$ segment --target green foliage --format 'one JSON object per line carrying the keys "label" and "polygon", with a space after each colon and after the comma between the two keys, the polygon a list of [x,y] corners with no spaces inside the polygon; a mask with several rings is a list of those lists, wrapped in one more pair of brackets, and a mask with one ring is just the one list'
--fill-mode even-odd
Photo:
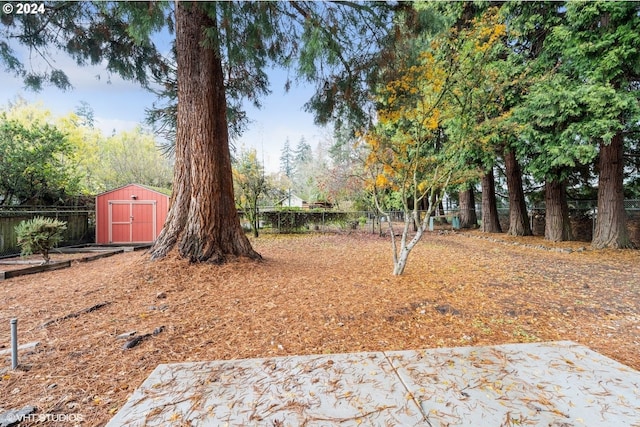
{"label": "green foliage", "polygon": [[258,237],[258,203],[261,197],[267,193],[269,186],[265,177],[264,168],[262,164],[258,161],[256,148],[241,152],[234,165],[234,179],[235,197],[236,205],[245,212],[249,220],[254,237]]}
{"label": "green foliage", "polygon": [[50,259],[49,254],[50,250],[57,246],[64,238],[63,234],[66,229],[66,222],[44,217],[35,217],[30,220],[22,221],[15,229],[17,237],[17,242],[21,249],[21,256],[30,255],[34,253],[39,253],[43,256],[45,263],[49,263]]}
{"label": "green foliage", "polygon": [[290,143],[288,138],[287,138],[281,151],[280,162],[280,170],[286,177],[291,178],[293,175],[293,168],[294,154],[291,148]]}
{"label": "green foliage", "polygon": [[79,187],[79,178],[75,171],[75,167],[72,161],[73,149],[66,137],[56,126],[37,120],[27,125],[15,119],[8,118],[6,113],[1,113],[0,118],[0,177],[0,204],[54,204],[62,202],[67,195],[76,195]]}
{"label": "green foliage", "polygon": [[351,217],[349,212],[345,212],[314,210],[302,210],[298,208],[285,208],[274,211],[261,212],[261,214],[267,223],[281,232],[298,232],[308,228],[311,225],[319,225],[332,223],[344,226]]}
{"label": "green foliage", "polygon": [[310,145],[306,141],[304,137],[302,137],[294,150],[294,159],[296,164],[303,164],[312,161],[313,157],[312,149]]}
{"label": "green foliage", "polygon": [[172,179],[172,163],[170,158],[163,156],[157,145],[154,135],[140,127],[105,137],[101,131],[92,126],[93,112],[88,104],[82,103],[77,113],[68,113],[63,116],[55,116],[41,104],[30,104],[18,97],[8,105],[0,115],[0,168],[4,173],[0,177],[0,204],[45,204],[49,205],[65,203],[68,198],[82,194],[93,194],[134,182],[149,186],[170,187]]}
{"label": "green foliage", "polygon": [[98,163],[93,165],[92,176],[98,186],[95,190],[102,191],[131,183],[137,183],[145,185],[167,188],[171,186],[173,169],[170,159],[162,154],[156,143],[154,135],[139,127],[132,130],[120,132],[108,138],[102,138],[96,141],[97,159]]}
{"label": "green foliage", "polygon": [[[369,102],[366,83],[375,74],[376,48],[385,33],[392,6],[383,2],[263,2],[228,1],[197,3],[209,15],[211,27],[205,29],[207,45],[215,50],[222,59],[229,119],[233,136],[240,134],[248,122],[242,106],[243,99],[259,106],[261,97],[269,92],[268,67],[275,65],[294,69],[304,79],[317,85],[318,92],[306,107],[316,113],[318,122],[325,123],[337,118],[361,124],[369,120],[363,109]],[[150,109],[150,119],[171,135],[174,128],[177,97],[175,55],[163,55],[163,47],[154,45],[154,35],[166,28],[171,34],[174,29],[174,6],[168,2],[45,2],[45,13],[34,15],[3,15],[0,25],[0,61],[6,70],[22,78],[29,87],[38,90],[47,84],[67,89],[72,85],[64,70],[58,69],[50,58],[47,46],[67,53],[80,65],[105,63],[107,72],[120,74],[123,78],[139,82],[146,87],[162,87],[156,93],[166,99]],[[31,67],[16,47],[18,43],[44,56],[44,67]]]}
{"label": "green foliage", "polygon": [[558,28],[558,38],[565,43],[563,47],[566,54],[570,56],[571,62],[565,65],[576,70],[593,82],[609,83],[618,88],[626,86],[640,76],[640,64],[638,60],[640,44],[640,5],[636,2],[615,2],[601,1],[585,2],[573,1],[567,3],[567,24]]}
{"label": "green foliage", "polygon": [[[521,131],[517,151],[525,159],[526,169],[538,179],[566,179],[580,167],[591,164],[596,157],[599,142],[608,144],[616,134],[636,125],[640,116],[638,91],[632,82],[640,77],[639,61],[640,57],[640,9],[636,3],[595,2],[567,2],[566,9],[548,3],[545,14],[531,4],[536,13],[519,16],[514,22],[516,31],[531,37],[535,30],[526,22],[535,21],[538,29],[535,56],[529,56],[530,86],[528,92],[513,109],[513,120]],[[524,12],[533,12],[526,7]]]}
{"label": "green foliage", "polygon": [[[601,115],[595,117],[591,114],[590,101],[593,94],[587,87],[576,84],[564,76],[556,75],[534,86],[524,102],[515,109],[514,117],[521,125],[523,142],[519,146],[519,153],[522,157],[531,159],[526,163],[526,170],[539,179],[565,180],[575,166],[591,163],[597,154],[597,148],[592,142],[592,138],[597,137],[598,125],[605,117]],[[585,120],[588,116],[593,120]]]}
{"label": "green foliage", "polygon": [[[39,91],[44,85],[51,85],[64,89],[72,88],[65,70],[55,68],[56,61],[49,60],[49,52],[60,50],[69,54],[78,65],[104,64],[107,72],[120,74],[123,78],[140,82],[145,86],[150,82],[149,76],[163,73],[165,66],[164,59],[150,41],[152,30],[157,30],[163,22],[168,4],[159,2],[152,5],[140,2],[44,2],[44,14],[3,15],[0,24],[0,59],[9,71],[22,78],[28,87]],[[45,67],[27,67],[28,60],[21,57],[12,44],[17,42],[43,56]]]}

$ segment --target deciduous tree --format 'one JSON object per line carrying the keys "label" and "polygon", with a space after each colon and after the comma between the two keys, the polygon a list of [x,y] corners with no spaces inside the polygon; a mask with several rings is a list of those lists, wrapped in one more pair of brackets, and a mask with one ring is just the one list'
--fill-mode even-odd
{"label": "deciduous tree", "polygon": [[68,195],[76,195],[79,190],[79,177],[70,159],[73,155],[73,150],[65,136],[56,126],[36,119],[27,124],[7,117],[6,113],[0,113],[0,191],[0,205],[20,204],[51,205],[64,203]]}
{"label": "deciduous tree", "polygon": [[97,152],[99,164],[95,165],[92,173],[95,180],[100,183],[101,187],[100,191],[104,191],[130,183],[137,183],[150,186],[167,188],[171,187],[173,171],[172,164],[169,158],[163,155],[154,135],[139,126],[131,130],[119,132],[107,138],[103,138],[98,141]]}
{"label": "deciduous tree", "polygon": [[[376,207],[387,219],[391,239],[394,275],[401,275],[404,271],[410,252],[420,240],[426,228],[429,216],[438,206],[443,189],[447,187],[454,172],[453,163],[448,160],[442,148],[441,112],[445,93],[447,89],[447,71],[443,63],[437,61],[430,48],[422,52],[408,68],[400,69],[396,77],[379,90],[378,123],[375,129],[366,134],[364,140],[370,151],[366,164],[374,173],[370,182]],[[404,224],[400,240],[396,242],[395,233],[390,216],[381,203],[381,193],[390,190],[396,192],[400,197],[404,213]],[[420,217],[420,207],[424,199],[428,202],[428,209],[424,217]],[[410,225],[418,225],[414,237],[409,237]]]}
{"label": "deciduous tree", "polygon": [[246,151],[242,151],[235,162],[234,173],[234,180],[236,191],[236,202],[239,208],[243,210],[249,221],[254,237],[258,237],[259,233],[259,199],[268,192],[268,186],[263,165],[259,162],[256,149],[251,149]]}

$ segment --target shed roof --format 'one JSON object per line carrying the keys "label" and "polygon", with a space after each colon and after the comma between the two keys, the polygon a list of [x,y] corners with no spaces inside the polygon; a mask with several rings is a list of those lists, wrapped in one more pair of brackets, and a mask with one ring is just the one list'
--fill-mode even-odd
{"label": "shed roof", "polygon": [[95,196],[97,197],[117,191],[125,188],[130,186],[134,186],[138,187],[166,196],[171,196],[171,190],[169,189],[158,187],[153,187],[135,183],[131,183],[103,192]]}

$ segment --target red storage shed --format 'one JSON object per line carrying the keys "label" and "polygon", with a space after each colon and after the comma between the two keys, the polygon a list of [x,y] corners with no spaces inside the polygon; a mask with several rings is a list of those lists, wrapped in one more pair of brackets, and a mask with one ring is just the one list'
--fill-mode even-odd
{"label": "red storage shed", "polygon": [[96,244],[115,244],[148,243],[153,242],[161,231],[166,219],[169,203],[169,196],[153,189],[139,184],[131,184],[106,192],[96,196]]}

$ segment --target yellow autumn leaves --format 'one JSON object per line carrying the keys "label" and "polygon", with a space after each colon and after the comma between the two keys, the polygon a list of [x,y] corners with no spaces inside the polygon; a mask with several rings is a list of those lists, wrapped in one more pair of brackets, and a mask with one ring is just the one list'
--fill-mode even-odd
{"label": "yellow autumn leaves", "polygon": [[[367,165],[371,173],[368,185],[380,189],[400,190],[419,196],[433,186],[427,183],[435,178],[433,173],[437,167],[451,170],[453,166],[442,165],[451,157],[451,148],[464,146],[468,141],[451,141],[453,133],[448,132],[447,126],[454,124],[469,126],[460,117],[465,103],[474,108],[469,94],[486,88],[474,88],[473,83],[478,66],[506,34],[506,26],[501,22],[495,9],[489,9],[485,14],[470,21],[468,27],[462,29],[452,28],[434,36],[420,36],[407,45],[420,51],[407,53],[390,66],[392,78],[379,88],[377,95],[376,127],[361,139],[369,150]],[[468,138],[469,131],[463,130],[456,135]],[[501,95],[491,93],[492,97]]]}

